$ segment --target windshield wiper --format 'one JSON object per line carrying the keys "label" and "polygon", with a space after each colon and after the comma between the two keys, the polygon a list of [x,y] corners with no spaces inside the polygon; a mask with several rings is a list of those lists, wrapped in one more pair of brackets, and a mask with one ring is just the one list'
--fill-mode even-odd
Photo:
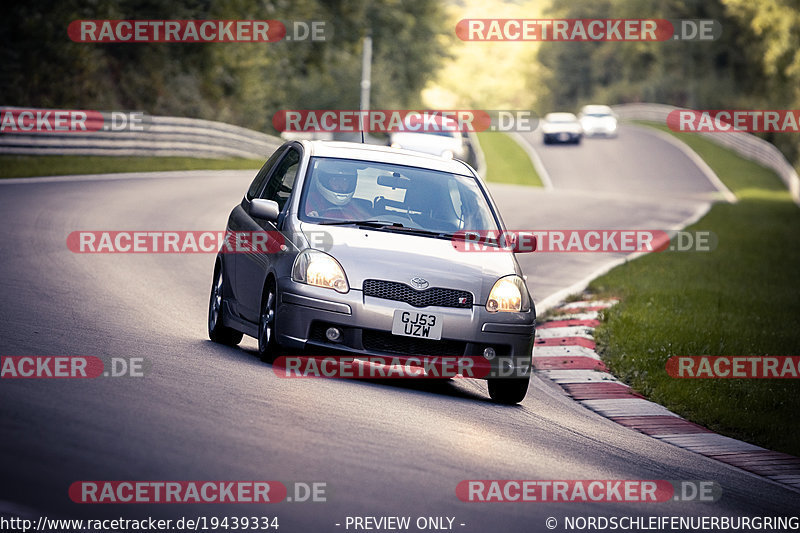
{"label": "windshield wiper", "polygon": [[448,239],[462,239],[460,235],[447,232],[436,231],[406,226],[399,222],[390,222],[375,220],[341,220],[335,221],[320,222],[319,225],[349,225],[364,226],[378,229],[393,230],[405,233],[422,235]]}
{"label": "windshield wiper", "polygon": [[454,233],[426,229],[422,228],[410,227],[400,225],[398,226],[388,226],[384,228],[390,231],[394,230],[400,233],[405,233],[450,240],[456,237]]}
{"label": "windshield wiper", "polygon": [[376,220],[341,220],[339,221],[334,221],[320,222],[319,225],[353,225],[373,227],[377,228],[390,227],[404,228],[403,224],[396,222],[388,222]]}
{"label": "windshield wiper", "polygon": [[437,231],[427,230],[422,228],[406,227],[397,228],[404,232],[410,233],[414,233],[422,235],[428,235],[438,237],[447,236],[447,234]]}
{"label": "windshield wiper", "polygon": [[480,232],[462,231],[452,234],[447,235],[454,240],[476,242],[496,246],[501,246],[500,241],[495,237],[490,237],[487,235]]}

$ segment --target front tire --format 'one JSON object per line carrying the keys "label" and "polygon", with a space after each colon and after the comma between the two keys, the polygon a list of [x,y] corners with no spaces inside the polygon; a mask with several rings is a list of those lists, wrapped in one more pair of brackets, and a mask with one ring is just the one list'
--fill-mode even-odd
{"label": "front tire", "polygon": [[223,293],[224,285],[223,267],[221,260],[215,269],[215,273],[210,296],[208,316],[208,334],[210,339],[214,342],[230,346],[238,345],[244,335],[240,332],[232,329],[223,325],[223,320],[222,316],[224,303]]}
{"label": "front tire", "polygon": [[512,405],[520,403],[526,397],[530,376],[523,378],[496,378],[488,379],[488,388],[491,399],[498,403]]}
{"label": "front tire", "polygon": [[276,340],[275,322],[277,299],[277,294],[274,282],[269,280],[266,292],[263,298],[259,320],[258,349],[259,356],[262,361],[270,363],[273,362],[278,353],[279,347]]}

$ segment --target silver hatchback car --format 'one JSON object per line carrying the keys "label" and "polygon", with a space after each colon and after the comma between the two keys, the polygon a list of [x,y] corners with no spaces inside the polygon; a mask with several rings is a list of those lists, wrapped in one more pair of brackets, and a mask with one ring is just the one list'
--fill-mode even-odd
{"label": "silver hatchback car", "polygon": [[[294,141],[281,145],[257,174],[242,201],[231,213],[227,225],[228,235],[265,233],[275,246],[242,248],[241,253],[226,253],[225,245],[216,258],[209,308],[208,329],[211,340],[234,346],[246,334],[256,338],[261,359],[271,361],[284,350],[301,350],[307,354],[329,353],[359,357],[388,356],[394,358],[442,357],[469,358],[485,364],[490,396],[500,403],[518,403],[525,397],[529,384],[536,312],[514,252],[520,250],[502,238],[505,227],[494,203],[478,174],[465,162],[385,147],[342,142]],[[463,243],[472,239],[480,240],[485,253],[469,253]]]}

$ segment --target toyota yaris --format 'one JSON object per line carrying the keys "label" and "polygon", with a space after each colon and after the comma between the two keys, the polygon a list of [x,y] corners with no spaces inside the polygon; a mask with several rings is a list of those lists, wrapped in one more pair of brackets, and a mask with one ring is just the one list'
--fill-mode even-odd
{"label": "toyota yaris", "polygon": [[[228,218],[227,235],[266,233],[275,245],[228,254],[224,246],[216,257],[208,316],[209,337],[216,342],[235,346],[245,333],[257,339],[259,355],[268,362],[284,350],[301,350],[312,356],[324,351],[352,356],[439,357],[471,358],[486,364],[489,395],[500,403],[519,403],[526,394],[529,382],[536,312],[514,252],[520,249],[502,234],[505,229],[497,209],[479,175],[464,162],[386,147],[341,142],[297,141],[285,143],[269,158]],[[479,252],[470,252],[464,241],[480,241]]]}

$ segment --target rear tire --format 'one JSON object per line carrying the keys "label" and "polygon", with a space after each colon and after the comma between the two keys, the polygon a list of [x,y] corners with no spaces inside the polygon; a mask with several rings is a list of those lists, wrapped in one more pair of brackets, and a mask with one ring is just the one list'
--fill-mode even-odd
{"label": "rear tire", "polygon": [[522,378],[496,378],[488,379],[488,388],[491,399],[498,403],[509,405],[518,404],[524,399],[527,393],[530,377]]}
{"label": "rear tire", "polygon": [[258,349],[259,356],[262,361],[272,363],[278,354],[279,347],[276,340],[275,322],[277,301],[277,294],[274,281],[270,280],[268,283],[267,289],[263,299],[259,320]]}
{"label": "rear tire", "polygon": [[224,282],[222,262],[220,261],[215,269],[215,273],[212,285],[209,304],[208,321],[208,334],[210,339],[214,342],[230,346],[237,346],[241,341],[244,335],[240,332],[223,325],[223,314],[224,300],[223,296]]}

